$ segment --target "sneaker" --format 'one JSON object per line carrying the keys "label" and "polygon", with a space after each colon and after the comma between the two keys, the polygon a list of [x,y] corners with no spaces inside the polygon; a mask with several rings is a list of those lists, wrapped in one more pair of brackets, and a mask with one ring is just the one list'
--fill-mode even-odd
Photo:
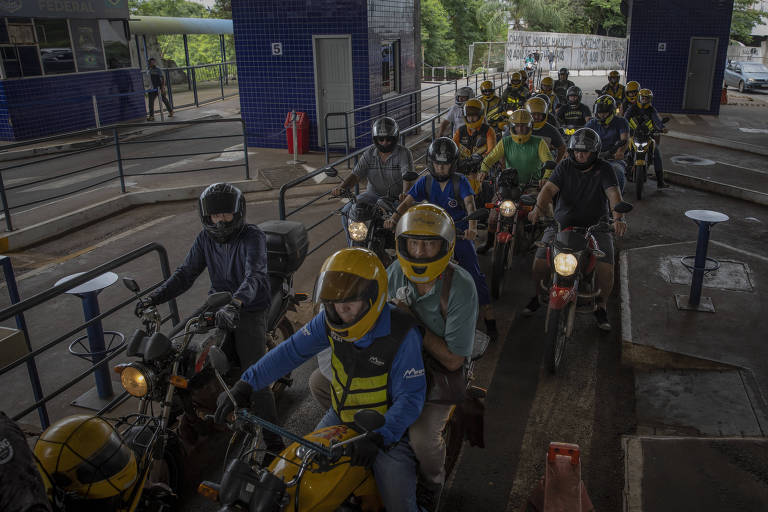
{"label": "sneaker", "polygon": [[428,512],[436,512],[438,509],[443,486],[438,484],[430,484],[423,482],[419,479],[417,486],[417,504],[420,510]]}
{"label": "sneaker", "polygon": [[606,308],[602,306],[596,306],[594,313],[598,328],[604,331],[611,331],[611,325],[608,320]]}
{"label": "sneaker", "polygon": [[149,116],[148,118],[147,116],[147,121],[153,121],[155,120],[154,116]]}
{"label": "sneaker", "polygon": [[169,111],[168,116],[169,117],[173,117],[174,115],[173,111]]}
{"label": "sneaker", "polygon": [[539,309],[540,305],[539,297],[536,296],[531,299],[522,312],[524,316],[531,316]]}

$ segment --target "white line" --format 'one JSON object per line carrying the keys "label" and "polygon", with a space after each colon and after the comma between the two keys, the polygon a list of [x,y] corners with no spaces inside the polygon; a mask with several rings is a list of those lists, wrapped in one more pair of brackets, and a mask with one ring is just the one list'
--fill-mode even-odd
{"label": "white line", "polygon": [[722,126],[719,120],[715,119],[710,116],[706,115],[701,115],[700,117],[711,126],[714,127],[720,127]]}
{"label": "white line", "polygon": [[759,170],[745,167],[742,166],[729,163],[720,161],[716,161],[716,163],[738,168],[757,173],[764,174],[768,174],[768,171]]}
{"label": "white line", "polygon": [[[46,203],[21,211],[12,213],[13,215],[17,215],[35,210],[65,201],[72,199],[72,198],[108,188],[119,186],[119,184],[110,184],[80,192],[74,196],[60,198],[51,202]],[[0,215],[0,219],[4,218],[4,214]],[[130,183],[126,182],[127,187]]]}
{"label": "white line", "polygon": [[625,478],[624,493],[624,503],[623,510],[626,512],[643,512],[642,499],[643,454],[642,447],[642,438],[636,437],[624,436],[622,439],[622,444],[624,448],[624,474]]}
{"label": "white line", "polygon": [[177,167],[185,165],[194,161],[190,159],[184,159],[179,161],[175,162],[159,167],[142,172],[141,174],[151,174],[161,172],[168,170],[171,170]]}
{"label": "white line", "polygon": [[[322,173],[317,175],[312,178],[315,183],[318,184],[322,183],[325,179],[327,177]],[[316,170],[317,168],[311,166],[306,164],[302,164],[302,166],[306,170],[308,174]]]}
{"label": "white line", "polygon": [[714,240],[710,240],[710,242],[721,247],[732,250],[735,252],[749,256],[763,261],[768,262],[768,257],[755,253],[734,247],[728,244]]}
{"label": "white line", "polygon": [[109,166],[111,167],[101,168],[82,174],[77,174],[59,179],[54,178],[51,182],[46,183],[29,188],[23,189],[26,193],[53,189],[57,189],[61,187],[78,183],[89,179],[103,176],[109,174],[115,174],[116,179],[118,176],[118,166]]}
{"label": "white line", "polygon": [[235,151],[243,149],[243,143],[227,148],[217,157],[210,160],[211,161],[219,161],[228,162],[240,160],[243,160],[243,153]]}
{"label": "white line", "polygon": [[628,251],[625,250],[620,252],[620,284],[621,304],[620,308],[621,314],[621,329],[622,341],[632,343],[631,316],[630,298],[628,272]]}
{"label": "white line", "polygon": [[681,124],[686,125],[695,125],[695,121],[694,123],[687,115],[683,114],[674,114],[673,116],[675,120]]}
{"label": "white line", "polygon": [[748,128],[740,127],[739,130],[746,133],[768,133],[768,129],[752,128]]}

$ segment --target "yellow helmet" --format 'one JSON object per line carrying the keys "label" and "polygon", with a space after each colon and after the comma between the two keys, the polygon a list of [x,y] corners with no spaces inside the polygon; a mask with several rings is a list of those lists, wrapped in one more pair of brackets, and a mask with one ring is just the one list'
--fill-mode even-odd
{"label": "yellow helmet", "polygon": [[[473,130],[477,130],[483,124],[485,111],[483,102],[477,99],[473,98],[465,102],[463,109],[465,121],[466,125]],[[479,116],[477,121],[473,122],[469,122],[467,118],[471,113]]]}
{"label": "yellow helmet", "polygon": [[[456,235],[453,219],[443,208],[427,203],[412,206],[398,222],[395,234],[397,257],[405,276],[414,283],[428,283],[440,276],[449,263],[454,251]],[[438,240],[442,242],[440,250],[435,257],[428,259],[418,259],[410,255],[408,248],[408,239],[427,240]]]}
{"label": "yellow helmet", "polygon": [[641,108],[647,108],[652,105],[653,97],[653,92],[649,89],[644,88],[639,90],[638,97],[636,104]]}
{"label": "yellow helmet", "polygon": [[[321,268],[315,286],[313,299],[315,304],[322,303],[324,307],[326,324],[335,338],[351,342],[359,340],[373,328],[385,304],[388,292],[386,271],[382,263],[373,251],[363,248],[354,247],[341,249],[327,258]],[[343,322],[336,311],[333,303],[343,303],[363,300],[363,308],[351,322]]]}
{"label": "yellow helmet", "polygon": [[523,79],[521,73],[517,72],[513,72],[510,78],[509,86],[513,89],[517,89],[521,87],[523,83]]}
{"label": "yellow helmet", "polygon": [[534,114],[544,114],[543,120],[539,122],[533,120],[533,128],[539,130],[547,123],[548,106],[547,102],[543,99],[539,97],[533,97],[526,102],[525,107],[527,111],[531,113],[532,119]]}
{"label": "yellow helmet", "polygon": [[[532,134],[533,118],[529,110],[519,109],[512,113],[509,120],[510,130],[510,136],[516,143],[521,144],[527,143]],[[527,125],[528,129],[526,134],[516,134],[516,125]]]}
{"label": "yellow helmet", "polygon": [[632,103],[634,103],[639,90],[640,90],[640,84],[636,81],[631,81],[626,84],[625,93],[625,97]]}
{"label": "yellow helmet", "polygon": [[614,83],[618,83],[620,79],[620,73],[616,70],[612,70],[608,75],[609,82]]}
{"label": "yellow helmet", "polygon": [[495,91],[493,81],[487,80],[482,82],[480,86],[481,94],[486,98],[490,99],[494,95]]}
{"label": "yellow helmet", "polygon": [[554,81],[551,77],[547,76],[547,77],[542,78],[540,85],[541,89],[541,91],[549,95],[552,91],[554,86]]}
{"label": "yellow helmet", "polygon": [[34,452],[41,466],[58,488],[87,499],[103,499],[116,496],[130,488],[137,479],[137,463],[132,449],[125,443],[112,425],[101,417],[88,415],[75,415],[60,419],[43,432],[34,447]]}

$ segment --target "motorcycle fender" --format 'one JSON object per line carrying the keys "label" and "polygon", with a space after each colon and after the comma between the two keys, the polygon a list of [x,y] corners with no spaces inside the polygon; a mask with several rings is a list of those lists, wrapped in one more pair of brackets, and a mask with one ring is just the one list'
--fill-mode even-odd
{"label": "motorcycle fender", "polygon": [[[348,464],[349,457],[341,457],[329,470],[320,472],[305,471],[299,485],[300,509],[315,512],[335,511],[352,494],[362,497],[367,496],[378,498],[378,491],[372,472],[368,469]],[[270,472],[285,481],[289,481],[296,475],[301,458],[296,455],[299,444],[293,443],[282,452],[281,457],[274,460],[269,467]],[[304,436],[309,441],[327,446],[332,442],[339,442],[359,435],[355,430],[342,425],[321,429]],[[290,500],[285,510],[293,510],[297,486],[286,489]]]}
{"label": "motorcycle fender", "polygon": [[549,307],[552,309],[562,309],[576,297],[575,288],[569,287],[562,287],[554,286],[550,288],[549,299]]}
{"label": "motorcycle fender", "polygon": [[509,232],[505,231],[502,231],[498,232],[496,237],[498,243],[507,243],[511,241],[513,237],[513,234]]}

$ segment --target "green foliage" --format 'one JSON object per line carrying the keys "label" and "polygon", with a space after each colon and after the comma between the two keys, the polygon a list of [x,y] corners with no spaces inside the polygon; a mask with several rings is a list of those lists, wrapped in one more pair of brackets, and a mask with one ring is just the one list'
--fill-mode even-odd
{"label": "green foliage", "polygon": [[456,59],[450,19],[440,0],[421,0],[421,40],[424,51],[424,63],[434,66],[442,66],[454,63]]}
{"label": "green foliage", "polygon": [[750,44],[752,39],[751,34],[754,27],[762,22],[762,18],[768,17],[768,12],[752,8],[755,4],[753,0],[734,0],[734,3],[731,26],[731,38],[746,44]]}

